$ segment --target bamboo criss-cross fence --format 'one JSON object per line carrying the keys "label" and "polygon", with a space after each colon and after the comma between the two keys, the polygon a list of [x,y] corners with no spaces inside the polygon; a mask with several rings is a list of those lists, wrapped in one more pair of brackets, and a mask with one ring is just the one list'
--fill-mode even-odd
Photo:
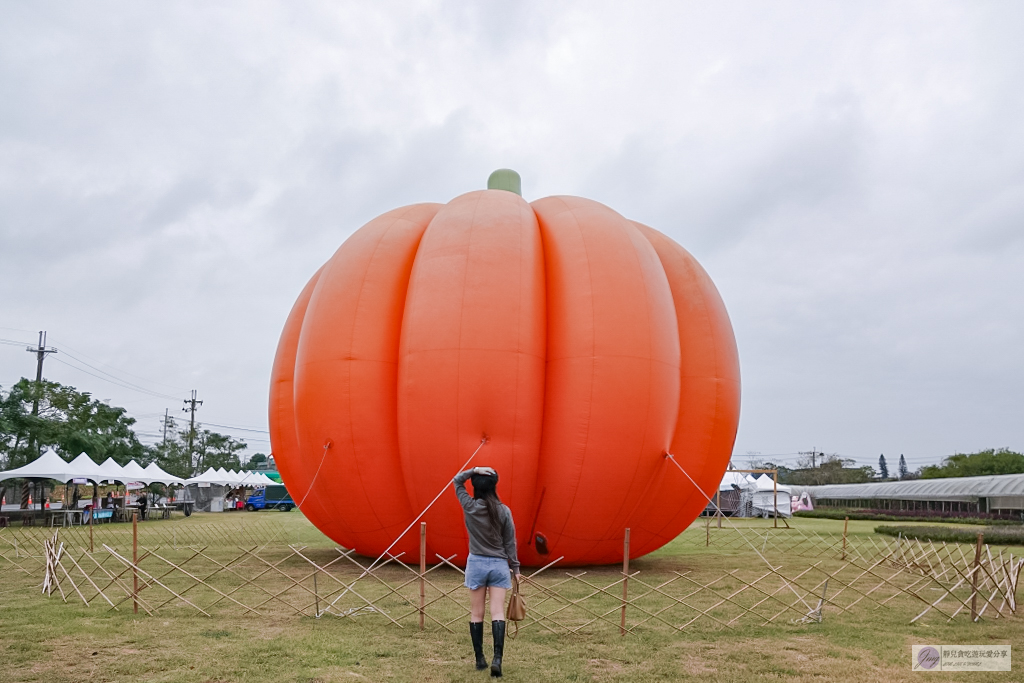
{"label": "bamboo criss-cross fence", "polygon": [[[740,624],[807,623],[836,618],[860,609],[901,609],[911,621],[933,618],[976,620],[1007,617],[1016,613],[1016,591],[1023,560],[980,542],[967,551],[962,545],[866,537],[853,542],[837,535],[788,530],[738,530],[715,532],[716,552],[743,554],[752,545],[764,561],[708,574],[695,570],[628,564],[628,530],[624,530],[624,560],[621,567],[563,568],[556,557],[545,566],[524,573],[523,589],[530,609],[519,630],[564,634],[583,634],[612,628],[627,636],[643,629],[731,629]],[[468,614],[457,557],[426,557],[426,524],[420,526],[420,557],[387,553],[373,563],[347,549],[274,542],[225,543],[213,533],[191,545],[166,543],[166,532],[136,532],[137,555],[132,556],[132,543],[121,537],[98,540],[91,553],[81,537],[62,530],[44,538],[20,531],[0,535],[0,563],[42,580],[43,593],[66,601],[114,611],[133,609],[147,615],[184,610],[212,617],[225,608],[248,614],[382,621],[397,628],[454,631]],[[698,535],[689,532],[680,541],[697,543]]]}

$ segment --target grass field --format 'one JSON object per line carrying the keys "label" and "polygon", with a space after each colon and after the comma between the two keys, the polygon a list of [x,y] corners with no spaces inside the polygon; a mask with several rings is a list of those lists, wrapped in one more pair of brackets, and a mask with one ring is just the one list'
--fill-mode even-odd
{"label": "grass field", "polygon": [[[18,572],[0,557],[0,681],[30,681],[476,681],[489,677],[473,669],[465,623],[456,622],[454,635],[438,629],[397,628],[376,615],[345,619],[302,617],[278,609],[258,617],[227,607],[208,617],[183,609],[162,610],[150,617],[40,595],[40,576]],[[921,675],[910,671],[911,644],[1024,644],[1024,618],[985,619],[975,625],[961,617],[949,623],[939,617],[910,625],[916,606],[889,609],[825,610],[822,624],[796,625],[786,618],[768,626],[742,620],[731,628],[715,628],[707,620],[680,632],[651,624],[623,637],[606,624],[598,624],[575,636],[528,628],[506,647],[505,678],[527,681],[670,681],[681,680],[758,681],[802,680],[826,682],[914,680]],[[288,513],[194,515],[190,518],[145,523],[146,531],[177,540],[205,534],[207,542],[221,529],[225,540],[242,542],[244,522],[272,523],[284,542],[302,544],[326,558],[334,547],[296,511]],[[675,570],[710,578],[736,568],[755,570],[760,560],[745,543],[706,547],[703,521],[662,550],[631,563],[641,576],[662,577]],[[842,533],[842,522],[823,519],[796,519],[793,533]],[[1020,665],[1011,673],[942,674],[946,679],[980,681],[1021,681]],[[850,545],[869,542],[876,522],[849,522]],[[741,520],[747,536],[760,539],[767,521]],[[795,568],[810,565],[811,559],[780,554],[771,560]],[[618,568],[591,570],[592,577],[614,579]],[[459,608],[454,604],[450,611],[458,620]],[[109,531],[123,533],[130,524]]]}

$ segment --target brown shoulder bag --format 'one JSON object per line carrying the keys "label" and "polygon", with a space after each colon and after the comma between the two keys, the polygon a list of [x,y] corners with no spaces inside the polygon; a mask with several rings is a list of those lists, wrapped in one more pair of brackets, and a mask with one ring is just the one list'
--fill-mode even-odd
{"label": "brown shoulder bag", "polygon": [[[506,613],[506,618],[511,621],[516,622],[516,635],[518,632],[518,622],[526,619],[526,606],[525,601],[520,592],[519,576],[513,573],[513,588],[509,598]],[[510,636],[514,638],[514,635]]]}

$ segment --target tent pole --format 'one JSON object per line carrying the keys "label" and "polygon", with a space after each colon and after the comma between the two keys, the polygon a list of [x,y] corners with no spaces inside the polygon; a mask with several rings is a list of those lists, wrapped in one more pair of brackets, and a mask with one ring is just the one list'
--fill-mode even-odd
{"label": "tent pole", "polygon": [[720,489],[716,494],[716,512],[717,528],[720,529],[722,528],[722,512],[720,506]]}
{"label": "tent pole", "polygon": [[778,475],[778,470],[776,469],[773,473],[773,494],[774,516],[774,521],[773,525],[777,529],[778,519],[777,491]]}

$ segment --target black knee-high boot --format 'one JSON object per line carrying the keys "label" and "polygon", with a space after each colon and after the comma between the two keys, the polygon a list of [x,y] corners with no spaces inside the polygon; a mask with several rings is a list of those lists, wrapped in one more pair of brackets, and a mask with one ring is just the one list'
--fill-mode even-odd
{"label": "black knee-high boot", "polygon": [[482,670],[488,668],[488,663],[483,654],[483,622],[470,622],[469,627],[476,660],[476,670]]}
{"label": "black knee-high boot", "polygon": [[506,630],[506,622],[503,620],[496,620],[492,622],[493,648],[494,652],[491,667],[491,677],[502,677],[502,661]]}

